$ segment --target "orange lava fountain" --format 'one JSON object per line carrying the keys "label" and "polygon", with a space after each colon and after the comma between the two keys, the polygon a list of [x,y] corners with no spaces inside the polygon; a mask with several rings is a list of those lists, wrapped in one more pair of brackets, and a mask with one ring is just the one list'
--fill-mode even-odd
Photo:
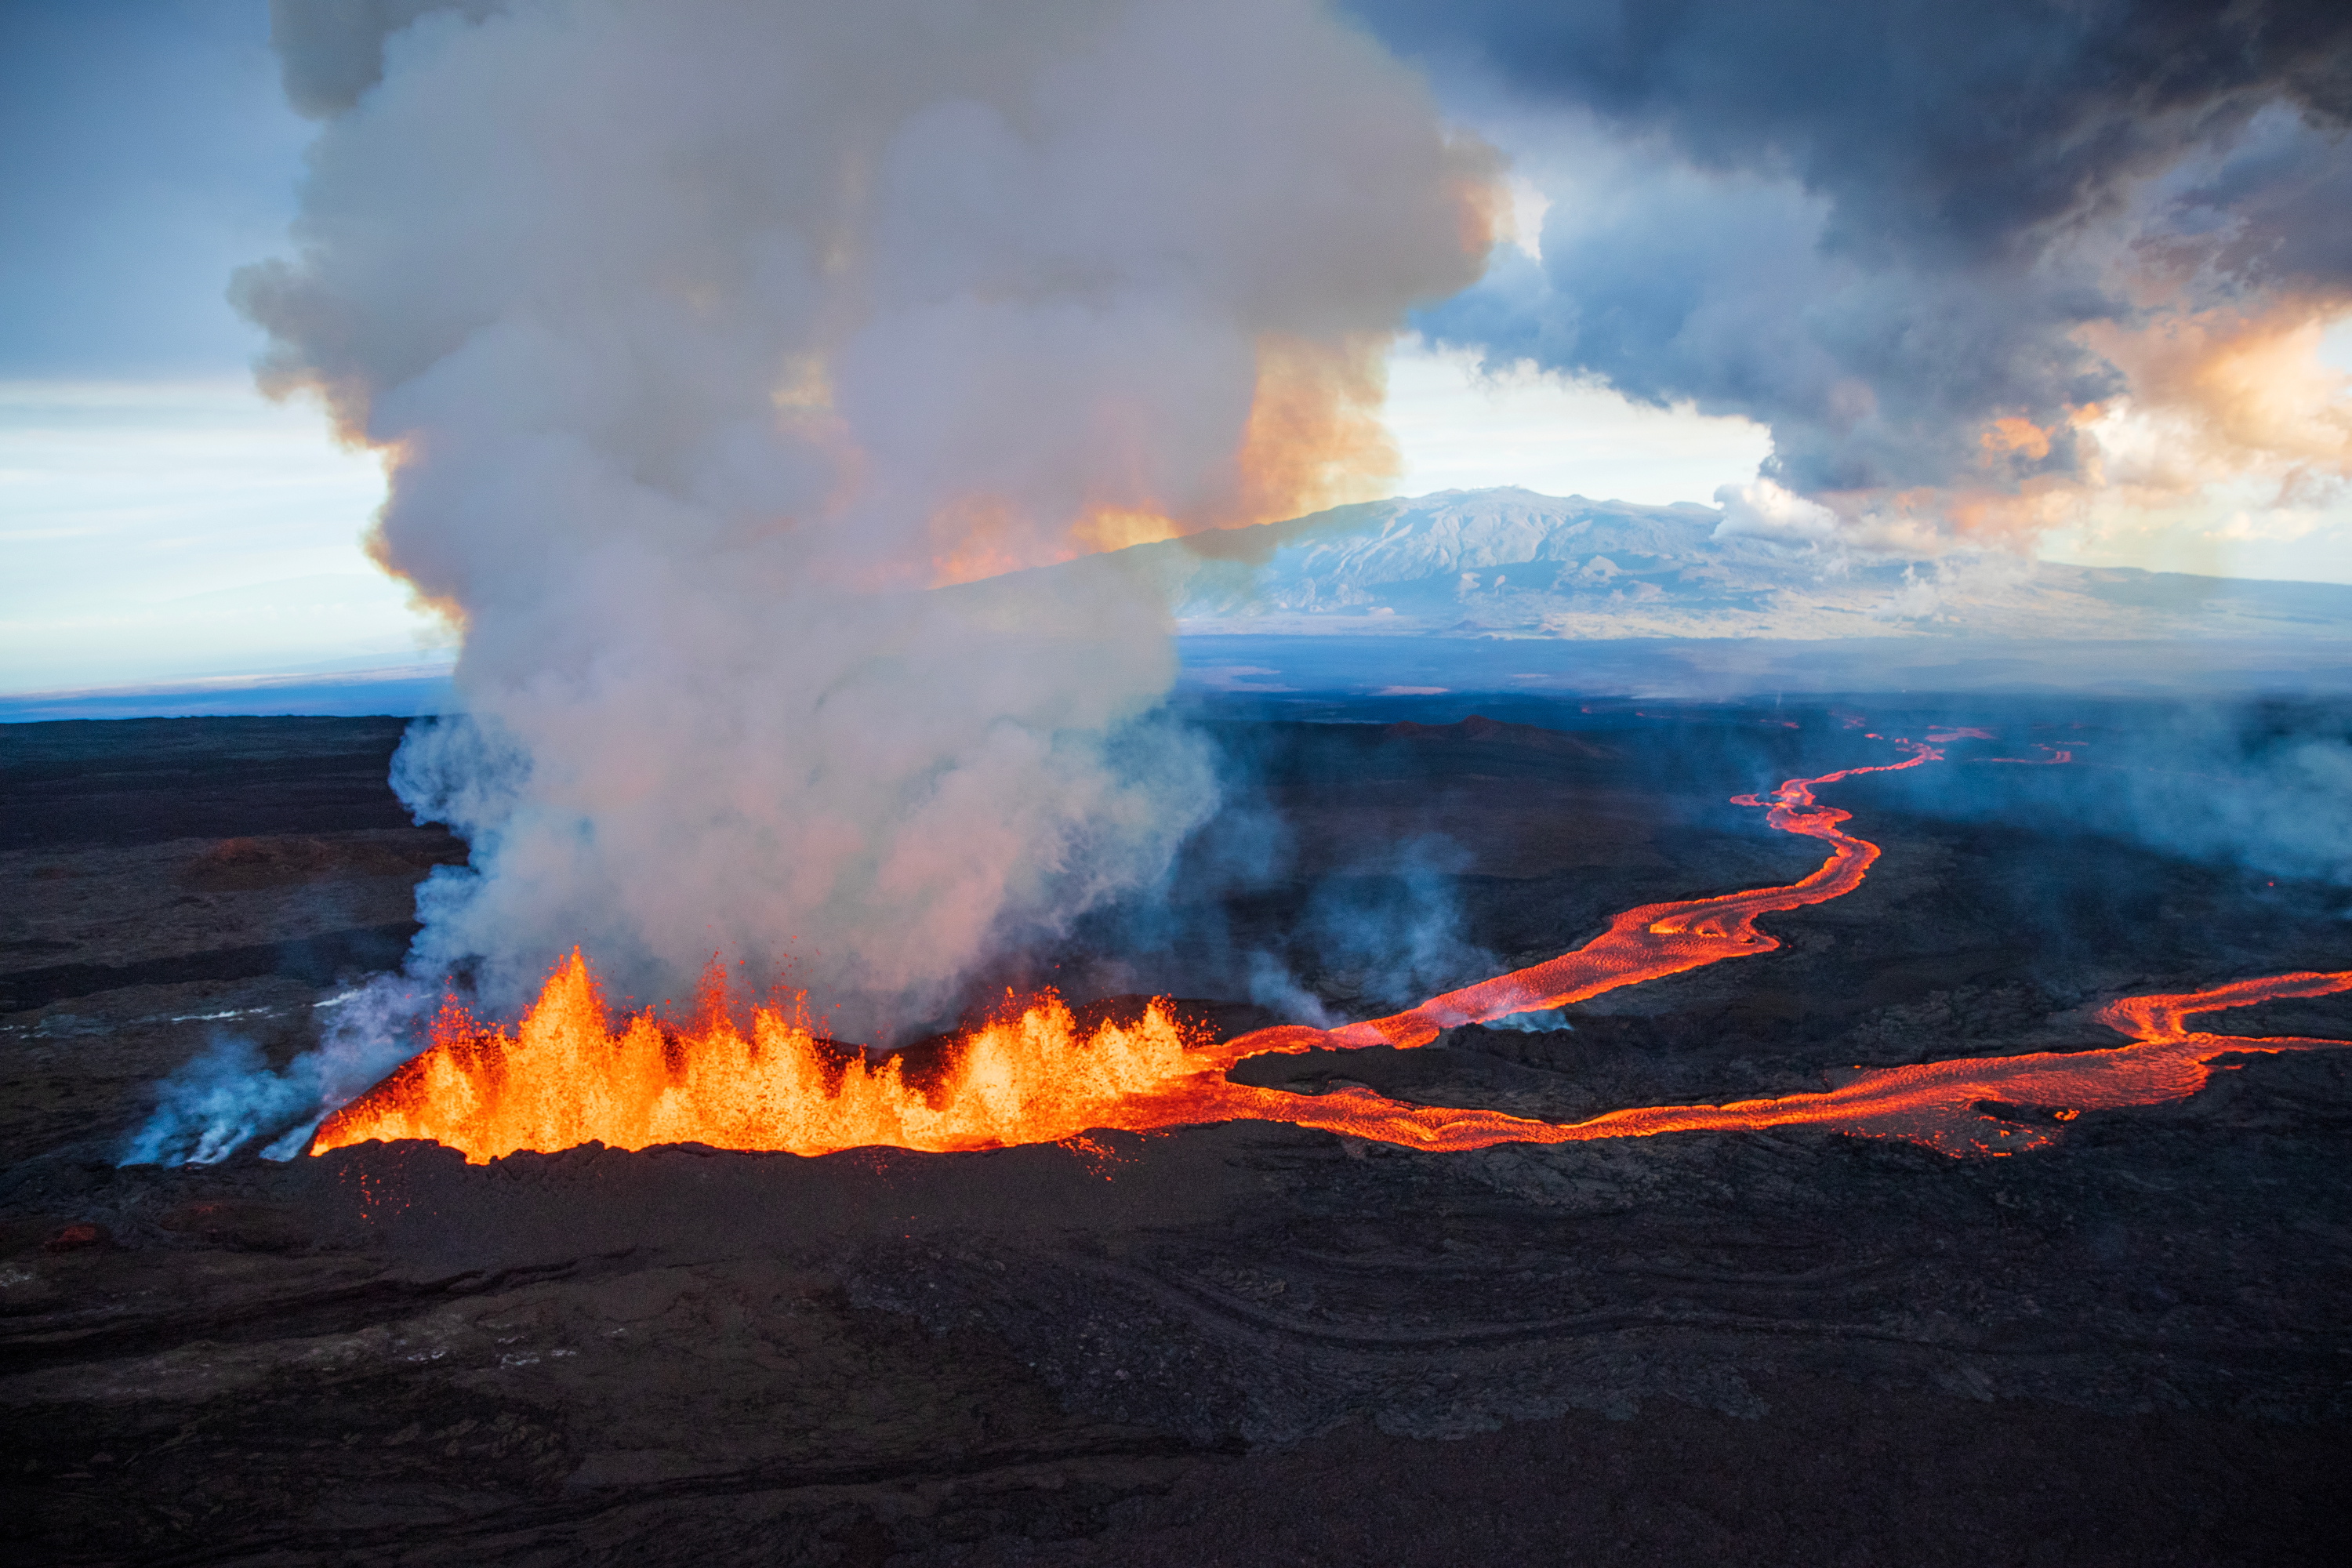
{"label": "orange lava fountain", "polygon": [[1067,1007],[1052,995],[963,1039],[943,1081],[929,1089],[908,1080],[898,1058],[870,1064],[862,1052],[817,1038],[803,1020],[767,1007],[755,1010],[748,1035],[719,1013],[690,1033],[666,1027],[648,1011],[613,1031],[586,963],[576,952],[551,980],[514,1036],[484,1029],[455,1007],[436,1020],[434,1045],[320,1125],[312,1152],[373,1139],[430,1139],[461,1150],[476,1163],[520,1150],[558,1151],[593,1140],[621,1149],[693,1142],[723,1148],[815,1153],[877,1144],[938,1152],[1064,1140],[1089,1128],[1127,1126],[1119,1107],[1193,1071],[1184,1035],[1156,1003],[1133,1027],[1106,1025],[1082,1039]]}
{"label": "orange lava fountain", "polygon": [[1839,898],[1860,885],[1880,849],[1840,829],[1851,814],[1818,804],[1812,789],[1857,774],[1912,768],[1941,757],[1933,747],[1906,742],[1906,761],[1787,782],[1778,792],[1735,802],[1768,807],[1772,826],[1830,843],[1831,858],[1809,877],[1785,886],[1629,909],[1591,942],[1560,957],[1430,999],[1404,1012],[1330,1030],[1285,1025],[1218,1042],[1190,1037],[1158,1002],[1133,1026],[1105,1024],[1082,1038],[1067,1006],[1050,994],[961,1040],[936,1083],[911,1082],[898,1058],[876,1063],[814,1036],[804,1018],[761,1007],[745,1033],[713,1006],[701,1025],[682,1032],[642,1012],[614,1031],[580,954],[558,970],[513,1036],[485,1028],[453,1006],[436,1022],[434,1045],[320,1124],[311,1153],[372,1140],[432,1139],[478,1163],[523,1149],[551,1152],[594,1141],[623,1149],[689,1142],[727,1148],[817,1153],[877,1144],[938,1152],[1063,1141],[1098,1127],[1139,1131],[1237,1120],[1272,1121],[1432,1151],[1803,1125],[1913,1142],[1956,1155],[2018,1152],[2054,1142],[2056,1126],[1987,1115],[1986,1103],[2048,1108],[2063,1121],[2084,1110],[2149,1105],[2189,1096],[2207,1083],[2216,1058],[2233,1053],[2346,1048],[2352,1041],[2223,1037],[2186,1029],[2189,1014],[2352,989],[2352,971],[2244,980],[2204,992],[2119,1000],[2097,1016],[2134,1043],[2102,1050],[1973,1058],[1864,1071],[1828,1091],[1724,1104],[1629,1109],[1568,1124],[1395,1101],[1358,1087],[1313,1096],[1230,1082],[1228,1069],[1258,1054],[1427,1045],[1449,1027],[1563,1006],[1622,986],[1778,948],[1755,918]]}

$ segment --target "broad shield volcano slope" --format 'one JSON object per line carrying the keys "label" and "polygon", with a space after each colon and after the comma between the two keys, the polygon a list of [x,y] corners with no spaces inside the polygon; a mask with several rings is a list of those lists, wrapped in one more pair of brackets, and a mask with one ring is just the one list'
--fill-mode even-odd
{"label": "broad shield volcano slope", "polygon": [[1935,561],[1744,531],[1727,511],[1693,503],[1652,506],[1498,488],[1344,506],[1291,521],[1133,547],[1107,557],[1019,574],[1041,586],[1069,574],[1118,570],[1156,577],[1169,592],[1181,629],[1190,636],[1282,635],[1598,639],[1741,637],[1792,641],[1901,637],[2278,640],[2341,644],[2352,621],[2352,586],[2220,578],[2039,563],[1997,551],[1949,553]]}

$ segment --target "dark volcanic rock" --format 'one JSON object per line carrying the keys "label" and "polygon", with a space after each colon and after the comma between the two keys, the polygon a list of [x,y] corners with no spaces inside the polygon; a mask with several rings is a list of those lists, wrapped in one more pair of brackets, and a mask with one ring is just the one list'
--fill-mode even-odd
{"label": "dark volcanic rock", "polygon": [[54,721],[0,725],[0,851],[82,844],[125,846],[171,840],[407,827],[410,817],[384,784],[390,759],[410,721],[389,718],[228,718]]}
{"label": "dark volcanic rock", "polygon": [[[101,984],[0,1016],[0,1522],[15,1561],[69,1563],[1453,1563],[1467,1562],[2265,1563],[2340,1561],[2352,1256],[2352,1079],[2336,1056],[2254,1057],[2189,1101],[2072,1120],[2053,1150],[1981,1163],[1809,1131],[1427,1154],[1260,1123],[943,1157],[866,1150],[813,1159],[687,1148],[522,1154],[478,1167],[430,1144],[365,1145],[321,1158],[170,1170],[111,1163],[154,1082],[227,1027],[279,1058],[315,1038],[328,968],[183,975],[138,968],[366,930],[448,847],[417,829],[304,816],[358,755],[352,731],[226,731],[218,756],[124,725],[129,763],[107,763],[101,726],[57,744],[113,779],[213,779],[209,826],[142,839],[120,787],[121,841],[30,837],[18,959],[0,983],[84,964]],[[2112,1043],[2088,1013],[2114,994],[2342,962],[2335,899],[2072,831],[1954,820],[1878,782],[1838,796],[1887,856],[1849,899],[1768,922],[1782,950],[1605,997],[1548,1031],[1465,1027],[1423,1052],[1316,1053],[1245,1063],[1239,1076],[1309,1093],[1356,1081],[1403,1099],[1566,1119],[1613,1106],[1812,1089],[1838,1068]],[[1433,738],[1360,726],[1263,726],[1254,809],[1293,824],[1295,854],[1195,861],[1150,949],[1045,955],[1082,1011],[1120,1016],[1166,975],[1214,971],[1205,911],[1240,949],[1298,935],[1335,879],[1379,883],[1396,832],[1444,831],[1462,858],[1412,885],[1447,899],[1464,959],[1549,957],[1635,901],[1787,879],[1818,859],[1720,800],[1858,747],[1843,730],[1745,749],[1761,727],[1738,713],[1590,733],[1570,749],[1490,726]],[[1335,1013],[1373,1011],[1380,977],[1299,944],[1297,975]],[[2251,1008],[2225,1027],[2352,1037],[2341,996]],[[1235,1000],[1197,1013],[1230,1031],[1272,1016]],[[299,807],[274,824],[258,803],[282,784]]]}
{"label": "dark volcanic rock", "polygon": [[77,1221],[60,1227],[43,1243],[43,1250],[51,1253],[67,1253],[106,1245],[111,1238],[105,1227],[93,1222]]}
{"label": "dark volcanic rock", "polygon": [[0,976],[0,1010],[21,1011],[42,1007],[55,1002],[137,987],[242,980],[278,974],[323,986],[341,977],[396,970],[420,926],[412,920],[368,928],[321,932],[278,942],[210,949],[119,964],[68,963],[16,971]]}

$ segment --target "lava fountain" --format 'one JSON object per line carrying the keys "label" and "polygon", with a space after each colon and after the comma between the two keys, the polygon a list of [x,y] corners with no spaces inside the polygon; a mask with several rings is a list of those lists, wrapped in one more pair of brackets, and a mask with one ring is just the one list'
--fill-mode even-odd
{"label": "lava fountain", "polygon": [[[522,1150],[551,1152],[594,1141],[626,1149],[677,1142],[812,1154],[877,1144],[938,1152],[1064,1141],[1093,1128],[1141,1131],[1235,1120],[1273,1121],[1434,1152],[1797,1125],[1909,1141],[1955,1155],[2011,1153],[2048,1145],[2080,1110],[2157,1104],[2196,1093],[2226,1054],[2352,1047],[2352,1041],[2221,1036],[2188,1029],[2185,1019],[2204,1012],[2352,989],[2352,971],[2243,980],[2205,991],[2119,1000],[2097,1016],[2131,1043],[2102,1050],[1969,1058],[1864,1071],[1828,1091],[1722,1104],[1626,1109],[1569,1124],[1396,1101],[1358,1087],[1315,1095],[1232,1083],[1227,1070],[1249,1057],[1311,1050],[1424,1047],[1450,1027],[1567,1005],[1620,987],[1779,948],[1756,918],[1836,899],[1860,886],[1880,848],[1842,829],[1851,814],[1817,802],[1814,790],[1859,774],[1905,770],[1942,759],[1935,746],[1903,742],[1905,761],[1789,781],[1772,794],[1734,801],[1766,808],[1771,826],[1829,843],[1830,858],[1794,884],[1628,909],[1589,943],[1552,960],[1443,994],[1400,1013],[1329,1030],[1286,1025],[1219,1041],[1192,1035],[1158,1002],[1137,1021],[1081,1030],[1060,998],[1045,994],[961,1038],[933,1081],[918,1081],[898,1057],[876,1061],[815,1036],[802,1012],[756,1008],[745,1031],[715,1005],[685,1029],[642,1012],[614,1026],[578,952],[555,973],[513,1035],[482,1026],[453,1005],[436,1020],[432,1046],[320,1124],[311,1153],[373,1140],[427,1139],[461,1150],[475,1163]],[[2051,1123],[1990,1115],[1987,1105],[2032,1106],[2055,1112]]]}

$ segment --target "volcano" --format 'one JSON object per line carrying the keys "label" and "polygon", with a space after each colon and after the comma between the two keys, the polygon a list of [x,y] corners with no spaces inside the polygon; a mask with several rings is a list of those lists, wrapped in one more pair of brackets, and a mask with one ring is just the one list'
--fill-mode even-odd
{"label": "volcano", "polygon": [[[1505,1142],[1556,1142],[1798,1125],[1904,1139],[1955,1152],[2016,1152],[2053,1140],[1975,1113],[1984,1100],[2021,1100],[2070,1121],[2087,1106],[2114,1110],[2184,1097],[2205,1086],[2215,1057],[2249,1051],[2352,1049],[2352,1041],[2223,1037],[2184,1028],[2187,1016],[2352,989],[2352,971],[2260,977],[2188,994],[2129,997],[2098,1016],[2137,1043],[2109,1051],[1947,1061],[1867,1074],[1831,1092],[1715,1106],[1630,1109],[1565,1125],[1392,1101],[1367,1091],[1305,1098],[1232,1083],[1224,1074],[1255,1056],[1322,1049],[1425,1047],[1449,1029],[1562,1008],[1628,985],[1780,948],[1755,920],[1842,897],[1859,887],[1880,848],[1839,828],[1851,814],[1818,804],[1814,787],[1943,760],[1932,746],[1911,744],[1906,761],[1787,781],[1770,797],[1736,796],[1733,805],[1768,806],[1771,826],[1830,843],[1830,859],[1790,886],[1627,910],[1590,943],[1558,959],[1449,992],[1401,1013],[1332,1028],[1277,1025],[1223,1040],[1185,1037],[1161,998],[1130,1026],[1103,1022],[1084,1040],[1057,996],[953,1042],[937,1083],[910,1085],[896,1058],[871,1071],[861,1057],[831,1066],[805,1022],[761,1008],[744,1031],[707,1005],[700,1027],[666,1030],[649,1011],[612,1031],[577,950],[510,1038],[448,1008],[435,1027],[432,1047],[322,1124],[310,1152],[415,1138],[453,1145],[478,1162],[528,1150],[551,1153],[593,1142],[630,1149],[680,1142],[813,1154],[881,1145],[937,1152],[1063,1142],[1102,1128],[1138,1132],[1237,1119],[1278,1121],[1429,1150],[1468,1151]],[[1391,733],[1495,739],[1511,728],[1475,716],[1447,729],[1400,724]],[[2071,763],[2072,752],[2052,751],[2042,766]],[[1938,739],[1992,739],[1971,728]],[[705,993],[725,984],[715,967]]]}
{"label": "volcano", "polygon": [[[986,975],[971,1026],[896,1059],[827,1040],[788,1006],[608,1007],[583,958],[520,1021],[445,1016],[438,1044],[328,1123],[311,1157],[121,1165],[161,1080],[233,1045],[282,1063],[351,1000],[415,878],[453,850],[374,787],[397,725],[266,721],[10,726],[10,874],[46,895],[10,936],[5,1243],[8,1525],[35,1561],[530,1561],[555,1555],[841,1563],[1456,1561],[1465,1552],[1730,1560],[2319,1561],[2330,1554],[2342,1437],[2347,1003],[2336,890],[2294,837],[2192,816],[2225,764],[2197,714],[2090,697],[1717,704],[1517,695],[1232,697],[1196,712],[1240,780],[1164,889]],[[723,1083],[771,1064],[815,1113],[853,1101],[899,1118],[888,1131],[807,1124],[761,1152],[727,1126],[572,1121],[482,1143],[430,1117],[452,1085],[519,1095],[545,1049],[583,1117],[626,1079],[676,1108],[714,1058]],[[2271,704],[2227,732],[2234,800],[2284,802],[2297,774],[2247,771],[2336,734],[2333,708]],[[1000,1110],[1090,1070],[1092,1089],[1037,1124],[971,1121],[927,1136],[908,1118],[960,1116],[957,1082],[997,1085]],[[1811,1506],[1822,1495],[1872,1497],[1869,1515]]]}
{"label": "volcano", "polygon": [[1192,637],[1254,636],[1496,637],[1594,640],[1743,638],[1800,643],[1859,639],[1965,638],[2017,641],[2063,635],[2084,642],[2269,641],[2339,654],[2352,614],[2352,587],[2082,566],[1966,550],[1932,558],[1743,531],[1724,510],[1690,503],[1655,506],[1502,487],[1361,503],[1192,541],[1165,541],[1021,576],[1073,577],[1110,569],[1143,574],[1169,587],[1181,629]]}

